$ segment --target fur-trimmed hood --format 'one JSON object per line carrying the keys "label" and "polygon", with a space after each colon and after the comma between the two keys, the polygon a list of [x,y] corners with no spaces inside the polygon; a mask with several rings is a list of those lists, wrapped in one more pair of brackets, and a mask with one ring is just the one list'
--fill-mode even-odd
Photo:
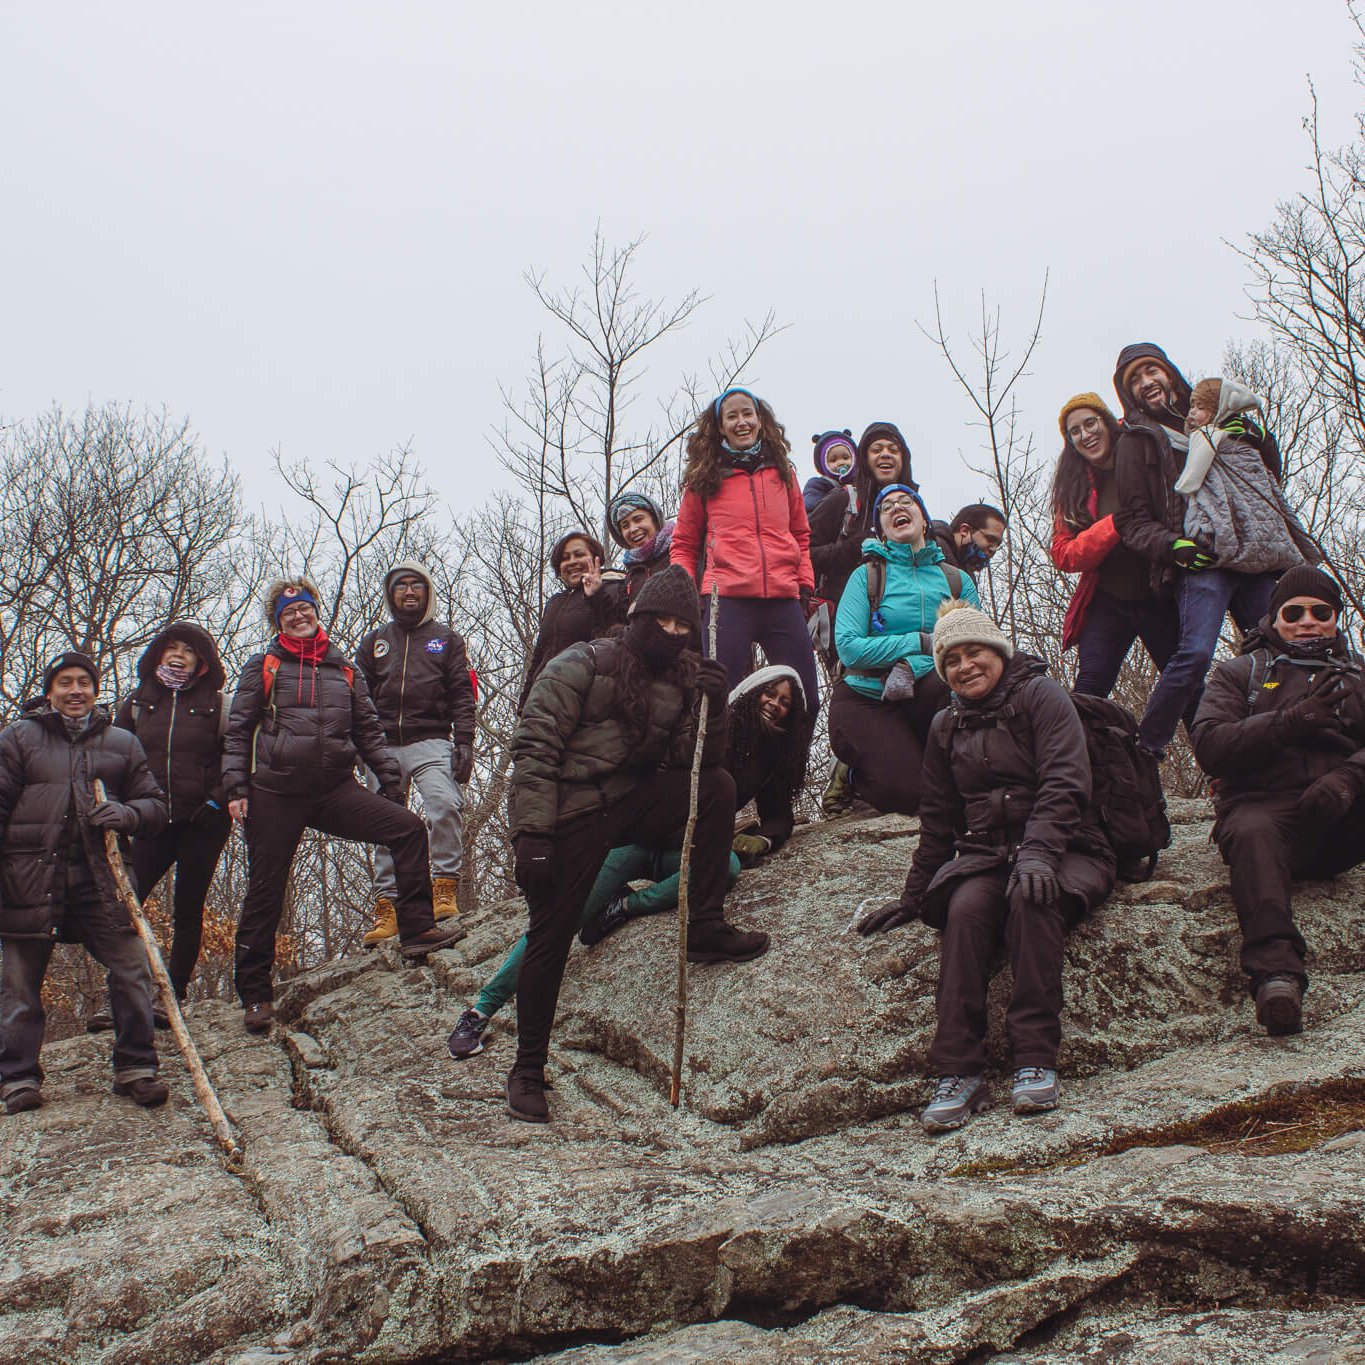
{"label": "fur-trimmed hood", "polygon": [[155,680],[156,671],[166,646],[173,641],[180,641],[190,646],[205,665],[201,678],[216,690],[224,688],[226,674],[215,642],[203,628],[191,622],[177,621],[169,624],[151,640],[137,663],[137,673],[140,681],[145,683]]}
{"label": "fur-trimmed hood", "polygon": [[279,629],[275,614],[275,606],[280,597],[288,587],[301,587],[307,591],[321,607],[323,600],[318,588],[311,578],[301,574],[275,578],[270,582],[262,596],[263,611],[267,624],[272,635],[277,634]]}

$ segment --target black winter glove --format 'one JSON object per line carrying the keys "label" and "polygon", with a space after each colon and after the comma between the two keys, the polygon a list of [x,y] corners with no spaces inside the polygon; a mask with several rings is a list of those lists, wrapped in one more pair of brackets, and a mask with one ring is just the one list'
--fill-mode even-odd
{"label": "black winter glove", "polygon": [[451,769],[454,780],[462,785],[468,782],[472,775],[474,758],[472,744],[457,743],[452,746],[451,763]]}
{"label": "black winter glove", "polygon": [[401,786],[384,785],[380,787],[379,795],[385,800],[401,806],[406,804]]}
{"label": "black winter glove", "polygon": [[1045,863],[1038,861],[1020,860],[1015,866],[1007,886],[1007,896],[1013,898],[1018,897],[1045,907],[1053,907],[1059,902],[1061,889],[1055,870]]}
{"label": "black winter glove", "polygon": [[137,831],[140,821],[138,814],[132,807],[115,801],[105,800],[94,804],[90,809],[88,819],[91,825],[101,829],[112,829],[119,833],[131,835]]}
{"label": "black winter glove", "polygon": [[1290,740],[1306,738],[1320,730],[1340,725],[1339,705],[1345,698],[1347,689],[1345,677],[1334,670],[1322,670],[1314,679],[1303,699],[1275,712],[1272,727],[1281,739]]}
{"label": "black winter glove", "polygon": [[1216,565],[1217,559],[1199,546],[1196,542],[1183,538],[1177,538],[1173,543],[1170,555],[1177,566],[1188,571],[1199,571]]}
{"label": "black winter glove", "polygon": [[1355,769],[1347,765],[1338,768],[1314,781],[1300,796],[1298,810],[1305,821],[1320,828],[1330,828],[1341,821],[1361,794],[1360,773]]}
{"label": "black winter glove", "polygon": [[523,833],[515,838],[514,881],[526,896],[546,896],[553,888],[553,874],[552,861],[554,846],[552,838],[546,835]]}
{"label": "black winter glove", "polygon": [[729,685],[728,674],[725,668],[718,660],[703,658],[698,667],[697,680],[700,691],[710,702],[713,707],[723,707],[728,702]]}
{"label": "black winter glove", "polygon": [[811,608],[811,602],[814,594],[812,589],[803,585],[799,589],[799,601],[804,615],[809,616]]}
{"label": "black winter glove", "polygon": [[909,923],[919,918],[919,907],[917,902],[907,903],[897,900],[887,904],[860,920],[856,926],[858,933],[863,936],[869,936],[875,933],[882,933]]}

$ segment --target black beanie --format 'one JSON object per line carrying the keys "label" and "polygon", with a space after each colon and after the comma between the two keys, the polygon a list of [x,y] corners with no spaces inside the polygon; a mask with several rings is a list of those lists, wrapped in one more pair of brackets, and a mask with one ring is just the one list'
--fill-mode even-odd
{"label": "black beanie", "polygon": [[1287,570],[1279,579],[1270,598],[1269,614],[1270,620],[1274,621],[1284,603],[1296,597],[1310,597],[1330,604],[1338,615],[1342,612],[1343,601],[1340,588],[1337,582],[1319,569],[1305,563]]}
{"label": "black beanie", "polygon": [[81,652],[72,650],[66,652],[50,661],[44,670],[42,686],[43,696],[50,692],[55,677],[66,668],[81,668],[91,677],[96,693],[98,693],[100,677],[98,667],[89,656]]}
{"label": "black beanie", "polygon": [[672,616],[687,623],[694,631],[701,633],[701,613],[699,596],[693,579],[681,565],[671,564],[648,578],[637,594],[630,608],[630,615],[648,614]]}

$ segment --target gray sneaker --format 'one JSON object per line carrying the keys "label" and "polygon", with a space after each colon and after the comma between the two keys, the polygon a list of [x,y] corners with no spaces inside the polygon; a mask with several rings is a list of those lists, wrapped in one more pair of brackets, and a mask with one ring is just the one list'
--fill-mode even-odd
{"label": "gray sneaker", "polygon": [[922,1126],[929,1133],[948,1132],[964,1126],[973,1115],[989,1107],[990,1099],[985,1089],[982,1075],[973,1076],[947,1075],[938,1078],[933,1098],[921,1115]]}
{"label": "gray sneaker", "polygon": [[1059,1101],[1059,1085],[1056,1070],[1035,1066],[1026,1066],[1015,1070],[1011,1092],[1012,1105],[1015,1114],[1033,1114],[1055,1109]]}

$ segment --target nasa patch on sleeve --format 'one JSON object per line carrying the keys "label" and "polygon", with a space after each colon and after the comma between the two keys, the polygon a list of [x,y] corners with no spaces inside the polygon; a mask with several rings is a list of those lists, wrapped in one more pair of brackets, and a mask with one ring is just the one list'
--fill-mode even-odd
{"label": "nasa patch on sleeve", "polygon": [[434,654],[440,654],[444,652],[447,643],[445,639],[441,638],[435,638],[427,642],[425,646],[426,652]]}
{"label": "nasa patch on sleeve", "polygon": [[386,639],[381,638],[375,641],[373,649],[374,657],[377,659],[385,657],[390,651],[390,642]]}

